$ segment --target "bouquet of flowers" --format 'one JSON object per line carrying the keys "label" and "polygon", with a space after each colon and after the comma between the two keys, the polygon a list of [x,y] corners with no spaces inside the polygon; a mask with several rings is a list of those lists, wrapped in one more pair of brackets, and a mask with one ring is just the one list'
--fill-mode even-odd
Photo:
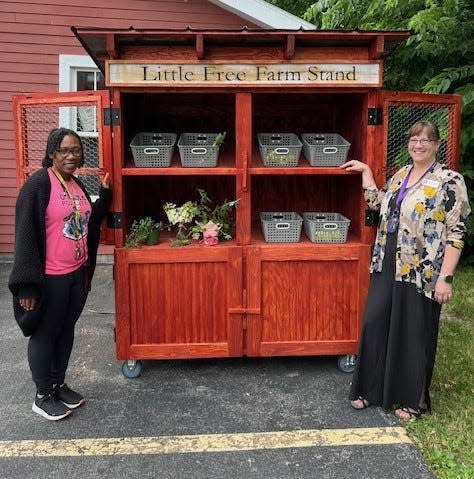
{"label": "bouquet of flowers", "polygon": [[180,206],[170,202],[165,203],[163,207],[168,219],[170,227],[177,227],[177,231],[176,238],[170,243],[174,246],[180,246],[190,244],[191,240],[198,240],[202,244],[211,246],[216,244],[221,240],[228,240],[232,238],[232,232],[234,225],[234,219],[232,213],[233,208],[238,205],[238,200],[226,201],[220,205],[212,208],[212,203],[205,190],[199,189],[200,201],[188,201]]}

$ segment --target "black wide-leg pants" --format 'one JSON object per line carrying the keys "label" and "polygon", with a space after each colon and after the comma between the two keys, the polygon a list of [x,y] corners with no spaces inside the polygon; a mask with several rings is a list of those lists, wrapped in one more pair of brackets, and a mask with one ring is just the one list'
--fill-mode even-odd
{"label": "black wide-leg pants", "polygon": [[397,233],[388,234],[382,272],[373,273],[368,293],[356,365],[350,391],[350,399],[365,398],[372,404],[388,409],[395,405],[418,408],[424,391],[424,399],[429,410],[432,410],[429,393],[436,352],[439,320],[441,305],[418,292],[414,284],[395,281],[395,258]]}

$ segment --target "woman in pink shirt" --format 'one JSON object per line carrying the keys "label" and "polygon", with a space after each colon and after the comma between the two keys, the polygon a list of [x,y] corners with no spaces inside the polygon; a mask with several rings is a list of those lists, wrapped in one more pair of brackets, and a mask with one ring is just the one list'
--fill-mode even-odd
{"label": "woman in pink shirt", "polygon": [[93,204],[84,186],[74,173],[84,162],[82,141],[75,131],[59,127],[50,132],[41,169],[31,175],[20,190],[16,205],[15,240],[15,253],[13,266],[9,281],[9,287],[13,295],[14,315],[25,336],[29,336],[28,351],[28,360],[36,390],[32,410],[49,420],[57,420],[65,418],[85,401],[81,395],[68,387],[65,382],[65,376],[74,340],[74,329],[85,304],[95,266],[100,233],[100,225],[111,199],[111,193],[108,173],[102,178],[99,199]]}

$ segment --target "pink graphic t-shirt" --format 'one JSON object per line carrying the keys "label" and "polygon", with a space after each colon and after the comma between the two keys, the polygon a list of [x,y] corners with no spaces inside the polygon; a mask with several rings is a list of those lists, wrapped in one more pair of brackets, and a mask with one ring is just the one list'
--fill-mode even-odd
{"label": "pink graphic t-shirt", "polygon": [[64,189],[54,172],[49,167],[48,172],[51,184],[51,193],[45,216],[46,226],[46,274],[55,275],[66,274],[75,270],[87,261],[87,245],[88,223],[91,212],[91,206],[84,193],[73,178],[66,182],[68,193]]}

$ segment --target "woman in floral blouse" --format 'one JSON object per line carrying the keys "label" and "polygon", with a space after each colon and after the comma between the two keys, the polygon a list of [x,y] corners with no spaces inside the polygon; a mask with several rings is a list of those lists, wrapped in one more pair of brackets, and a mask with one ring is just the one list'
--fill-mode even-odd
{"label": "woman in floral blouse", "polygon": [[356,409],[364,409],[371,405],[380,406],[387,410],[395,406],[394,414],[401,419],[413,419],[431,408],[429,390],[435,358],[441,305],[451,300],[454,272],[460,257],[470,208],[463,176],[437,161],[436,156],[441,143],[438,128],[430,122],[421,121],[414,124],[408,132],[408,151],[413,163],[400,169],[381,190],[377,188],[371,169],[361,161],[351,160],[340,166],[348,171],[362,173],[362,184],[365,199],[370,209],[379,211],[380,219],[371,264],[372,277],[367,299],[357,361],[350,393],[351,405]]}

